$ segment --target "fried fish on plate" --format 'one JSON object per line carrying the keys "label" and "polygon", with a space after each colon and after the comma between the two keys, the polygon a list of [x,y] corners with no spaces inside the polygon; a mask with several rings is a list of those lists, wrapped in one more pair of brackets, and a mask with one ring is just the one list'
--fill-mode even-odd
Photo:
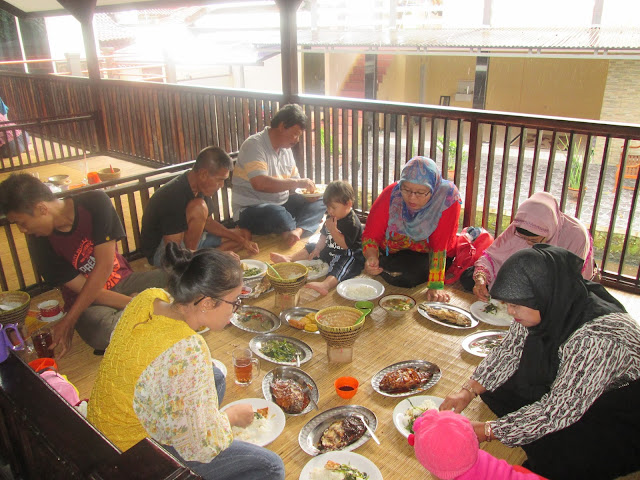
{"label": "fried fish on plate", "polygon": [[319,441],[318,449],[323,452],[340,450],[358,440],[365,433],[366,429],[361,419],[353,415],[349,415],[344,418],[333,422],[323,433]]}
{"label": "fried fish on plate", "polygon": [[414,368],[408,367],[391,371],[384,375],[380,382],[379,386],[380,390],[389,393],[402,393],[410,391],[428,383],[433,376],[433,372],[428,372],[417,370]]}
{"label": "fried fish on plate", "polygon": [[271,392],[275,402],[279,406],[287,413],[292,414],[297,414],[301,412],[306,408],[310,401],[309,396],[305,394],[302,387],[294,379],[275,379],[270,386]]}
{"label": "fried fish on plate", "polygon": [[471,327],[471,320],[466,316],[460,313],[450,309],[441,308],[429,306],[423,304],[422,307],[426,312],[430,316],[440,321],[454,325],[465,327]]}

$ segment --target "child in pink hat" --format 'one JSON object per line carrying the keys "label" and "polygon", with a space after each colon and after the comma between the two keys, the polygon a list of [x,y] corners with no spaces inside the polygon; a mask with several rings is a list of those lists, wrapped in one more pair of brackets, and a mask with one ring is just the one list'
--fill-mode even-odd
{"label": "child in pink hat", "polygon": [[408,440],[409,444],[414,446],[416,457],[425,468],[434,475],[443,480],[455,479],[460,480],[539,480],[543,478],[520,466],[512,466],[505,461],[497,458],[479,448],[479,444],[475,433],[468,418],[450,411],[427,410],[424,414],[417,418],[413,426],[415,434],[410,434]]}

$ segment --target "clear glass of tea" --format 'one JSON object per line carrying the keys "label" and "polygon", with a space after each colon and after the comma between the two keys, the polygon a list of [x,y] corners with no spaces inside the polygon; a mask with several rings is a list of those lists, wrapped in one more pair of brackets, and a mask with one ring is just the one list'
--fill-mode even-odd
{"label": "clear glass of tea", "polygon": [[242,386],[246,386],[250,385],[254,377],[258,375],[260,371],[260,366],[258,358],[254,357],[252,351],[248,348],[238,347],[233,350],[232,355],[233,364],[235,376],[235,383]]}
{"label": "clear glass of tea", "polygon": [[51,347],[52,341],[53,343],[52,333],[50,328],[45,327],[38,330],[33,334],[31,338],[36,352],[39,358],[54,358],[54,351]]}

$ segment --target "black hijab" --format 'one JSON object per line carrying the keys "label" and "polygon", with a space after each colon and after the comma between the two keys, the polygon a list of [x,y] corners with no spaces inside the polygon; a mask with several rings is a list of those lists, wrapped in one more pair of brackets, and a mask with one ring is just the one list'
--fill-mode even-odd
{"label": "black hijab", "polygon": [[586,323],[605,314],[625,311],[624,307],[600,285],[583,279],[580,272],[585,261],[568,250],[546,244],[536,244],[532,248],[519,251],[504,262],[490,291],[492,297],[513,304],[525,306],[540,311],[541,321],[537,326],[528,328],[529,332],[524,347],[519,367],[514,379],[521,394],[530,401],[535,401],[548,392],[556,376],[559,365],[558,349],[577,330]]}

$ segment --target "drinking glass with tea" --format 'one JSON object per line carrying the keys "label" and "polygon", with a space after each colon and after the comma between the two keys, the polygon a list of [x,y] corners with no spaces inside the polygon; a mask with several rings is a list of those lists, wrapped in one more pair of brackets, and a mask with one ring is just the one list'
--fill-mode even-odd
{"label": "drinking glass with tea", "polygon": [[36,352],[39,358],[54,358],[54,350],[50,347],[53,341],[51,329],[45,327],[38,330],[33,334],[31,338]]}
{"label": "drinking glass with tea", "polygon": [[232,353],[234,371],[236,384],[243,386],[247,386],[250,385],[254,377],[258,375],[260,371],[260,367],[259,360],[253,356],[253,352],[248,348],[235,348]]}

